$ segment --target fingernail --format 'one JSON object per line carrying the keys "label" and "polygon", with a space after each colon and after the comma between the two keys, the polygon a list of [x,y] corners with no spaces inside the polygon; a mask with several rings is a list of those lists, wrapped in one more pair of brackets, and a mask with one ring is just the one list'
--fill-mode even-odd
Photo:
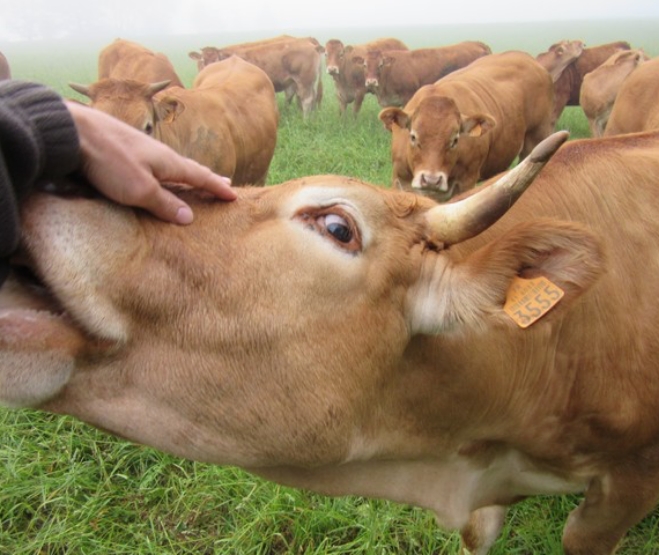
{"label": "fingernail", "polygon": [[191,209],[187,206],[182,206],[177,210],[176,217],[176,222],[180,224],[186,225],[192,223],[193,219],[193,214]]}

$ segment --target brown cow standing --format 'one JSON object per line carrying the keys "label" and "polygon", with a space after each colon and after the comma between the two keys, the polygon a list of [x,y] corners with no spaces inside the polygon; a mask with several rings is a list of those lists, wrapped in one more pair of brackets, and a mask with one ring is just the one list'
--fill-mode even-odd
{"label": "brown cow standing", "polygon": [[345,113],[347,105],[354,102],[353,113],[356,117],[361,108],[364,98],[368,91],[365,84],[365,70],[364,63],[368,50],[407,50],[407,46],[402,41],[392,38],[382,38],[362,44],[345,46],[340,40],[334,39],[329,40],[325,45],[326,67],[327,73],[333,77],[341,115]]}
{"label": "brown cow standing", "polygon": [[75,85],[75,90],[91,98],[91,106],[108,113],[164,142],[178,152],[207,166],[217,173],[230,177],[234,185],[250,184],[264,185],[276,143],[278,112],[273,85],[262,70],[238,57],[234,56],[209,66],[197,75],[191,89],[172,87],[163,90],[162,83],[151,85],[129,80],[103,79],[87,87]]}
{"label": "brown cow standing", "polygon": [[482,42],[466,41],[455,45],[433,48],[426,48],[407,51],[394,50],[374,51],[368,52],[365,60],[366,74],[365,85],[375,92],[380,106],[404,106],[419,88],[427,84],[431,84],[448,74],[469,64],[479,58],[491,54],[490,48]]}
{"label": "brown cow standing", "polygon": [[608,123],[604,132],[604,136],[616,135],[649,130],[659,129],[659,58],[654,58],[645,62],[632,72],[621,86],[612,108]]}
{"label": "brown cow standing", "polygon": [[[620,41],[583,49],[582,54],[573,62],[566,67],[559,78],[555,83],[555,105],[554,110],[555,122],[559,118],[565,106],[578,106],[581,86],[584,76],[595,69],[603,63],[612,55],[621,50],[628,50],[632,47],[625,41]],[[551,46],[549,50],[565,47],[565,43],[570,41],[563,41]],[[537,58],[545,55],[540,53]]]}
{"label": "brown cow standing", "polygon": [[169,59],[163,53],[156,53],[137,43],[121,39],[117,39],[99,52],[98,71],[98,79],[110,78],[117,79],[130,79],[147,83],[153,83],[165,81],[169,81],[169,86],[184,87]]}
{"label": "brown cow standing", "polygon": [[297,38],[284,35],[270,40],[235,45],[218,49],[213,54],[210,47],[206,47],[206,52],[202,53],[209,61],[213,57],[220,61],[232,55],[236,55],[255,65],[263,70],[271,80],[276,92],[284,92],[287,102],[291,102],[293,98],[297,98],[304,116],[308,117],[312,111],[319,106],[322,98],[322,59],[321,54],[324,50],[315,38]]}
{"label": "brown cow standing", "polygon": [[641,64],[649,59],[642,50],[624,50],[614,54],[596,69],[584,76],[580,94],[579,102],[588,120],[592,135],[597,138],[603,136],[614,103],[619,90],[623,83],[632,72]]}
{"label": "brown cow standing", "polygon": [[470,188],[480,180],[506,170],[518,155],[523,159],[532,148],[553,131],[553,86],[550,74],[531,56],[523,52],[513,51],[484,57],[430,85],[423,86],[403,109],[392,107],[382,110],[380,118],[392,135],[393,186],[432,195],[437,201],[446,201],[454,195]]}
{"label": "brown cow standing", "polygon": [[11,79],[11,73],[9,64],[7,59],[5,55],[0,51],[0,80]]}
{"label": "brown cow standing", "polygon": [[[571,513],[562,537],[565,554],[610,555],[626,531],[653,509],[659,498],[659,260],[656,238],[659,234],[659,133],[575,141],[564,146],[524,194],[523,189],[548,153],[533,153],[496,185],[484,187],[462,201],[439,206],[429,199],[331,175],[304,178],[274,187],[239,189],[236,202],[224,203],[182,192],[193,207],[196,221],[185,229],[100,198],[65,198],[35,193],[24,206],[22,252],[13,262],[27,264],[0,291],[0,403],[71,415],[127,439],[198,461],[239,466],[279,482],[331,495],[357,495],[382,498],[432,509],[441,525],[460,530],[469,553],[484,555],[500,533],[508,506],[530,495],[584,493],[584,501]],[[41,289],[30,278],[22,288],[19,278],[40,276]]]}

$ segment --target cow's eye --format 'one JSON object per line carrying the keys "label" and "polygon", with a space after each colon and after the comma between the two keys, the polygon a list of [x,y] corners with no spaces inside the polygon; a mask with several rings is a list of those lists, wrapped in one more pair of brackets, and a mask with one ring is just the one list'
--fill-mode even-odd
{"label": "cow's eye", "polygon": [[412,146],[417,146],[418,144],[418,137],[416,133],[417,132],[411,131],[410,134],[410,142]]}
{"label": "cow's eye", "polygon": [[305,226],[331,241],[338,247],[347,252],[355,254],[360,251],[362,247],[360,231],[351,215],[341,208],[337,206],[325,208],[315,208],[301,210],[296,215],[296,219],[300,220]]}
{"label": "cow's eye", "polygon": [[458,139],[459,139],[458,135],[454,135],[456,136],[452,137],[449,143],[449,149],[453,149],[457,147],[458,143]]}
{"label": "cow's eye", "polygon": [[153,134],[153,124],[149,122],[145,125],[144,129],[144,133],[150,136]]}
{"label": "cow's eye", "polygon": [[344,218],[335,214],[329,214],[325,216],[325,225],[328,233],[334,237],[334,238],[342,243],[348,243],[352,240],[353,236],[352,230]]}

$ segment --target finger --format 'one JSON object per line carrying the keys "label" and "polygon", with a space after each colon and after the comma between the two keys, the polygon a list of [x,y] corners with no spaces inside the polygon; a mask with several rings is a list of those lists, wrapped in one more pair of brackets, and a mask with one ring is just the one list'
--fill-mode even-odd
{"label": "finger", "polygon": [[159,187],[153,193],[142,198],[139,206],[150,212],[157,217],[165,221],[182,225],[187,225],[193,222],[194,216],[192,210],[188,204],[171,192],[163,188]]}
{"label": "finger", "polygon": [[183,183],[192,187],[202,189],[214,195],[223,200],[231,201],[237,198],[237,195],[231,186],[231,181],[229,178],[213,173],[209,168],[189,159],[181,157],[173,167],[168,168],[167,175],[156,175],[156,177],[162,181],[167,181],[179,183]]}

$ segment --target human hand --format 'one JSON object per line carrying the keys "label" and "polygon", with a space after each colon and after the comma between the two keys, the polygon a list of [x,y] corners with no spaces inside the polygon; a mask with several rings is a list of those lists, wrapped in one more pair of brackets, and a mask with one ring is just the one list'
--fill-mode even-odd
{"label": "human hand", "polygon": [[163,143],[146,135],[115,118],[100,111],[72,101],[67,100],[66,104],[73,117],[79,136],[81,152],[81,171],[94,187],[107,197],[122,204],[144,208],[163,220],[180,224],[190,224],[193,220],[192,210],[185,202],[170,191],[162,187],[161,182],[178,183],[205,190],[224,200],[230,201],[238,197],[230,185],[230,180],[214,173],[208,168],[179,154]]}

